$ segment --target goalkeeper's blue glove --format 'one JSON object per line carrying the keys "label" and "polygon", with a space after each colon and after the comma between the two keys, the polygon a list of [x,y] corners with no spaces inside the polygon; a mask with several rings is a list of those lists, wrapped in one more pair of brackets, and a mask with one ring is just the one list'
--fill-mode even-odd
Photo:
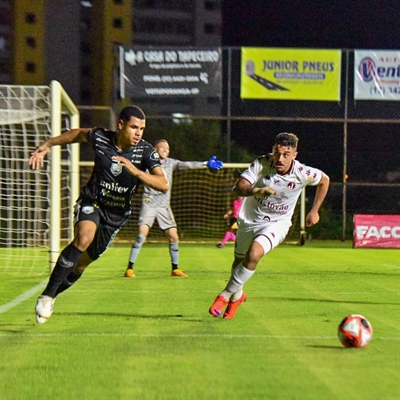
{"label": "goalkeeper's blue glove", "polygon": [[223,162],[217,159],[216,156],[212,156],[208,161],[206,164],[206,165],[210,172],[216,172],[223,168]]}

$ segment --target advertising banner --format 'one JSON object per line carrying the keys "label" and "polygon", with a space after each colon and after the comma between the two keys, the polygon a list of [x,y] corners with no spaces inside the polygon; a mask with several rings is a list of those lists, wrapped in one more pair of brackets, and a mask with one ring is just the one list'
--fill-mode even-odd
{"label": "advertising banner", "polygon": [[340,101],[341,50],[286,49],[276,48],[260,48],[242,47],[241,52],[241,99],[266,99]]}
{"label": "advertising banner", "polygon": [[147,97],[158,98],[167,96],[182,97],[221,97],[222,77],[222,57],[221,48],[198,48],[194,49],[178,47],[164,48],[136,48],[119,46],[120,84],[121,99],[127,95],[133,97]]}
{"label": "advertising banner", "polygon": [[363,100],[400,100],[400,50],[392,51],[357,50],[353,53],[355,58],[354,65],[354,99]]}
{"label": "advertising banner", "polygon": [[353,247],[355,248],[359,247],[376,248],[400,248],[400,215],[354,215]]}

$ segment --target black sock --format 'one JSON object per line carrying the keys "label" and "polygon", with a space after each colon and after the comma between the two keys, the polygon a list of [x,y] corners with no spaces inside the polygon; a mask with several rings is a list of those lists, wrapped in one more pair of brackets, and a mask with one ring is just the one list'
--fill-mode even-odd
{"label": "black sock", "polygon": [[68,275],[62,282],[57,289],[55,295],[55,297],[59,296],[57,295],[68,289],[82,276],[82,272],[81,274],[75,274],[74,272],[70,272]]}
{"label": "black sock", "polygon": [[172,270],[174,270],[178,269],[178,265],[177,264],[173,264],[172,262]]}
{"label": "black sock", "polygon": [[63,281],[73,270],[76,265],[77,264],[82,253],[80,250],[71,243],[62,251],[52,272],[48,283],[45,289],[42,294],[54,298],[57,290]]}
{"label": "black sock", "polygon": [[127,270],[128,269],[133,269],[133,267],[134,263],[132,262],[128,262]]}

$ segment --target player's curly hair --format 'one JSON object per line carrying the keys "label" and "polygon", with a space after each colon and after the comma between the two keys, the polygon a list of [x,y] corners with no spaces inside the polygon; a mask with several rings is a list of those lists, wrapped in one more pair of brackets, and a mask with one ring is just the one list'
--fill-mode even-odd
{"label": "player's curly hair", "polygon": [[133,105],[129,106],[127,106],[123,108],[120,112],[119,117],[119,119],[126,122],[130,120],[131,117],[134,117],[143,120],[147,119],[146,118],[145,114],[142,109],[137,106]]}
{"label": "player's curly hair", "polygon": [[298,137],[294,134],[292,133],[282,132],[277,135],[275,139],[275,145],[285,146],[289,146],[295,148],[293,149],[297,149],[298,141],[299,141]]}

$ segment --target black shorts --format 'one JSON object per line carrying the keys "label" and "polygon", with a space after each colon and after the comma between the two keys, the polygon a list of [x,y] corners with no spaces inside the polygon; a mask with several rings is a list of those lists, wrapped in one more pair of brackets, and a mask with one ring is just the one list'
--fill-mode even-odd
{"label": "black shorts", "polygon": [[237,223],[237,218],[233,217],[231,217],[229,221],[229,227],[231,227]]}
{"label": "black shorts", "polygon": [[120,229],[126,222],[126,221],[119,226],[114,226],[107,224],[103,217],[100,209],[92,204],[82,200],[78,200],[75,206],[74,215],[74,226],[81,221],[89,220],[95,223],[97,227],[94,239],[87,249],[86,251],[91,260],[95,260],[101,256],[112,242]]}

